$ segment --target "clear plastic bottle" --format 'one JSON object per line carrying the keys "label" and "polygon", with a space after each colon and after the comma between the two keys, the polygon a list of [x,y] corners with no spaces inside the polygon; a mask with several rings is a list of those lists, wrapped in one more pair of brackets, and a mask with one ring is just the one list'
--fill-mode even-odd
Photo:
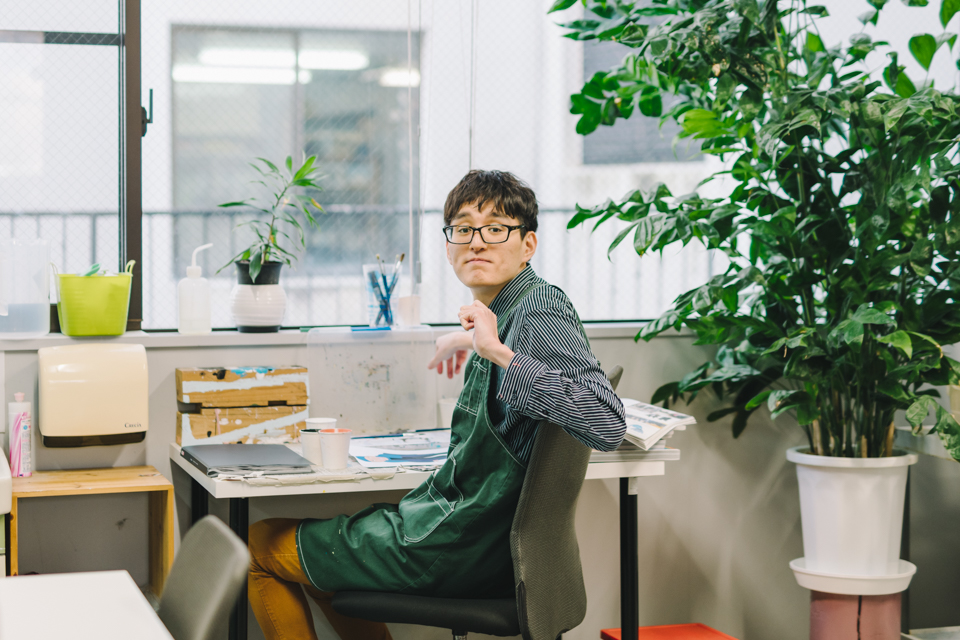
{"label": "clear plastic bottle", "polygon": [[179,307],[178,332],[182,334],[193,335],[207,334],[211,332],[211,302],[210,287],[208,281],[202,277],[202,267],[197,265],[197,256],[199,252],[214,245],[207,244],[193,250],[192,263],[186,270],[187,277],[180,280],[178,287],[178,303]]}
{"label": "clear plastic bottle", "polygon": [[8,428],[10,447],[10,468],[12,477],[28,477],[32,475],[32,426],[31,415],[32,403],[24,401],[24,393],[19,392],[14,394],[15,402],[9,403],[8,408]]}

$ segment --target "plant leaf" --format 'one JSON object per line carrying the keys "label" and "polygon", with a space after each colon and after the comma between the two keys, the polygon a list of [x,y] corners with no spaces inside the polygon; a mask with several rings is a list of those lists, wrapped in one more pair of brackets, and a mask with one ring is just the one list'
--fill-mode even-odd
{"label": "plant leaf", "polygon": [[935,38],[929,34],[918,34],[909,39],[909,49],[913,56],[917,61],[925,70],[929,70],[930,65],[937,48],[937,43]]}
{"label": "plant leaf", "polygon": [[888,344],[902,351],[906,356],[908,360],[912,358],[912,342],[906,331],[898,330],[890,334],[883,336],[879,336],[875,339],[879,342]]}
{"label": "plant leaf", "polygon": [[941,23],[945,29],[949,22],[958,11],[960,11],[960,0],[941,0],[941,6],[939,15]]}
{"label": "plant leaf", "polygon": [[864,304],[859,307],[852,317],[852,320],[864,324],[887,324],[892,325],[896,324],[895,320],[886,314],[875,308],[871,308]]}

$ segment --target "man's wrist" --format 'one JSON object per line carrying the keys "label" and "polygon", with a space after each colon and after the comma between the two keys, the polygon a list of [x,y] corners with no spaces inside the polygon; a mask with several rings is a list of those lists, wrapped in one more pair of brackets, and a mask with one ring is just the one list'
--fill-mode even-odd
{"label": "man's wrist", "polygon": [[515,354],[508,346],[501,344],[496,347],[489,360],[495,364],[506,370],[509,366],[515,355]]}

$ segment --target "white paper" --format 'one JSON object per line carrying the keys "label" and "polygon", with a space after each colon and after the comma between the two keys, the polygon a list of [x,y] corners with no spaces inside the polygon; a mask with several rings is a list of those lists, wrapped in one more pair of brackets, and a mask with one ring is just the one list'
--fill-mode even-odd
{"label": "white paper", "polygon": [[355,437],[350,440],[350,453],[363,467],[372,468],[397,467],[438,468],[446,462],[450,441],[450,429],[409,432],[387,436]]}

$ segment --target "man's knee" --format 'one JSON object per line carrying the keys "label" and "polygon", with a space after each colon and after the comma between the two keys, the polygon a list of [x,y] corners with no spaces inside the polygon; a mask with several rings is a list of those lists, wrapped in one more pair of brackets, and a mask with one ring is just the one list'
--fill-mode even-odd
{"label": "man's knee", "polygon": [[248,546],[250,551],[252,563],[256,564],[258,556],[271,555],[281,552],[285,547],[292,545],[295,553],[296,545],[295,539],[297,527],[299,523],[299,519],[277,518],[271,518],[256,522],[248,527]]}

